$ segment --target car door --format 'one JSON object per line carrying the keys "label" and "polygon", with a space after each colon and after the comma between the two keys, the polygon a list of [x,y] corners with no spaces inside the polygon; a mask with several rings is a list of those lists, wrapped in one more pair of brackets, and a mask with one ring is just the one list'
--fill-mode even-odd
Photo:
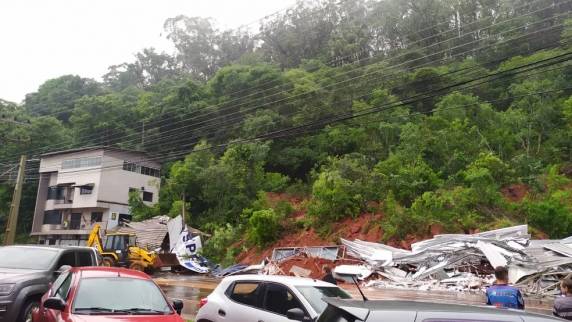
{"label": "car door", "polygon": [[264,283],[257,281],[237,281],[230,286],[226,293],[228,300],[225,304],[220,306],[215,313],[219,316],[217,321],[234,322],[258,322],[262,312],[262,301],[264,289]]}
{"label": "car door", "polygon": [[283,284],[271,282],[265,283],[263,303],[262,307],[263,309],[259,316],[258,322],[293,322],[286,317],[287,310],[298,308],[305,312],[308,321],[311,319],[306,308],[301,303],[301,302],[289,288]]}
{"label": "car door", "polygon": [[[62,299],[66,302],[68,301],[69,293],[71,286],[72,282],[73,274],[69,272],[63,273],[57,278],[49,292],[44,296],[43,300],[49,297],[58,297]],[[41,314],[43,318],[42,321],[49,322],[57,322],[63,320],[61,316],[62,312],[57,310],[47,309],[42,305],[40,309]]]}

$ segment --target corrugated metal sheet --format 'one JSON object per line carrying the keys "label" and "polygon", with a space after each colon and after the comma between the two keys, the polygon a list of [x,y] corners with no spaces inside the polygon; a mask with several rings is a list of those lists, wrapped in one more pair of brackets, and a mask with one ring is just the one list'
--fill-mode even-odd
{"label": "corrugated metal sheet", "polygon": [[138,246],[153,250],[160,248],[164,240],[168,234],[167,223],[170,217],[166,216],[160,216],[139,222],[133,222],[126,224],[126,226],[117,227],[111,231],[117,232],[136,233]]}
{"label": "corrugated metal sheet", "polygon": [[553,244],[548,244],[543,247],[557,253],[568,257],[572,257],[572,248],[564,244],[558,243],[551,243]]}

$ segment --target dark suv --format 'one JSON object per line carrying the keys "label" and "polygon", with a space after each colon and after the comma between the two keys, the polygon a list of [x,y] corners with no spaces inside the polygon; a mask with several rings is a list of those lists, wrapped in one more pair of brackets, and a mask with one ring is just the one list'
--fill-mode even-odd
{"label": "dark suv", "polygon": [[562,320],[548,316],[529,313],[523,311],[493,308],[493,307],[461,305],[431,303],[407,301],[373,300],[372,301],[346,300],[329,298],[323,300],[329,304],[326,309],[320,316],[317,322],[359,322],[363,321],[370,322],[485,322],[553,322]]}
{"label": "dark suv", "polygon": [[31,321],[31,311],[37,307],[42,296],[48,289],[51,284],[65,266],[96,266],[100,263],[98,255],[94,249],[85,247],[4,246],[0,248],[0,322],[26,322]]}

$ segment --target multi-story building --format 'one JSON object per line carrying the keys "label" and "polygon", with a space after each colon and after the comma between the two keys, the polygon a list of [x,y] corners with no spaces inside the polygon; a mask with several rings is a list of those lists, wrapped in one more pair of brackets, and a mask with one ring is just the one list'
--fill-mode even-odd
{"label": "multi-story building", "polygon": [[91,147],[44,154],[41,158],[39,173],[39,185],[31,235],[37,237],[40,244],[84,245],[94,224],[98,223],[105,229],[110,229],[116,226],[122,221],[131,219],[128,203],[130,192],[137,192],[148,206],[158,202],[160,185],[160,164],[149,160],[144,153],[107,147]]}

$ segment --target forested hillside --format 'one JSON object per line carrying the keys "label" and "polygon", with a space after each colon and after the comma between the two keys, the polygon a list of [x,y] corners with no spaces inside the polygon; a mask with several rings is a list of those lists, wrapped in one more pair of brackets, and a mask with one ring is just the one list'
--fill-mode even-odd
{"label": "forested hillside", "polygon": [[[212,259],[232,261],[237,240],[246,240],[246,245],[266,246],[287,230],[313,228],[325,237],[333,234],[331,223],[366,212],[378,212],[384,215],[374,224],[382,227],[384,241],[412,235],[426,235],[431,226],[438,225],[446,232],[468,232],[526,222],[539,233],[556,239],[572,234],[572,65],[570,0],[329,0],[299,3],[292,9],[265,19],[256,35],[243,30],[219,30],[215,21],[196,17],[179,16],[165,21],[165,29],[177,52],[171,55],[148,48],[137,54],[134,61],[111,66],[101,82],[69,74],[47,81],[21,104],[0,101],[1,116],[0,129],[0,164],[4,173],[25,152],[31,160],[43,152],[83,146],[110,145],[147,151],[152,159],[163,162],[160,203],[152,209],[135,196],[131,196],[134,215],[139,219],[161,214],[177,215],[186,206],[192,225],[214,234],[205,251]],[[29,161],[19,230],[24,239],[30,228],[35,196],[37,162]],[[303,199],[304,219],[288,219],[293,207],[285,203],[269,204],[265,192],[286,193]],[[12,190],[9,181],[0,186],[0,227],[4,224]]]}

